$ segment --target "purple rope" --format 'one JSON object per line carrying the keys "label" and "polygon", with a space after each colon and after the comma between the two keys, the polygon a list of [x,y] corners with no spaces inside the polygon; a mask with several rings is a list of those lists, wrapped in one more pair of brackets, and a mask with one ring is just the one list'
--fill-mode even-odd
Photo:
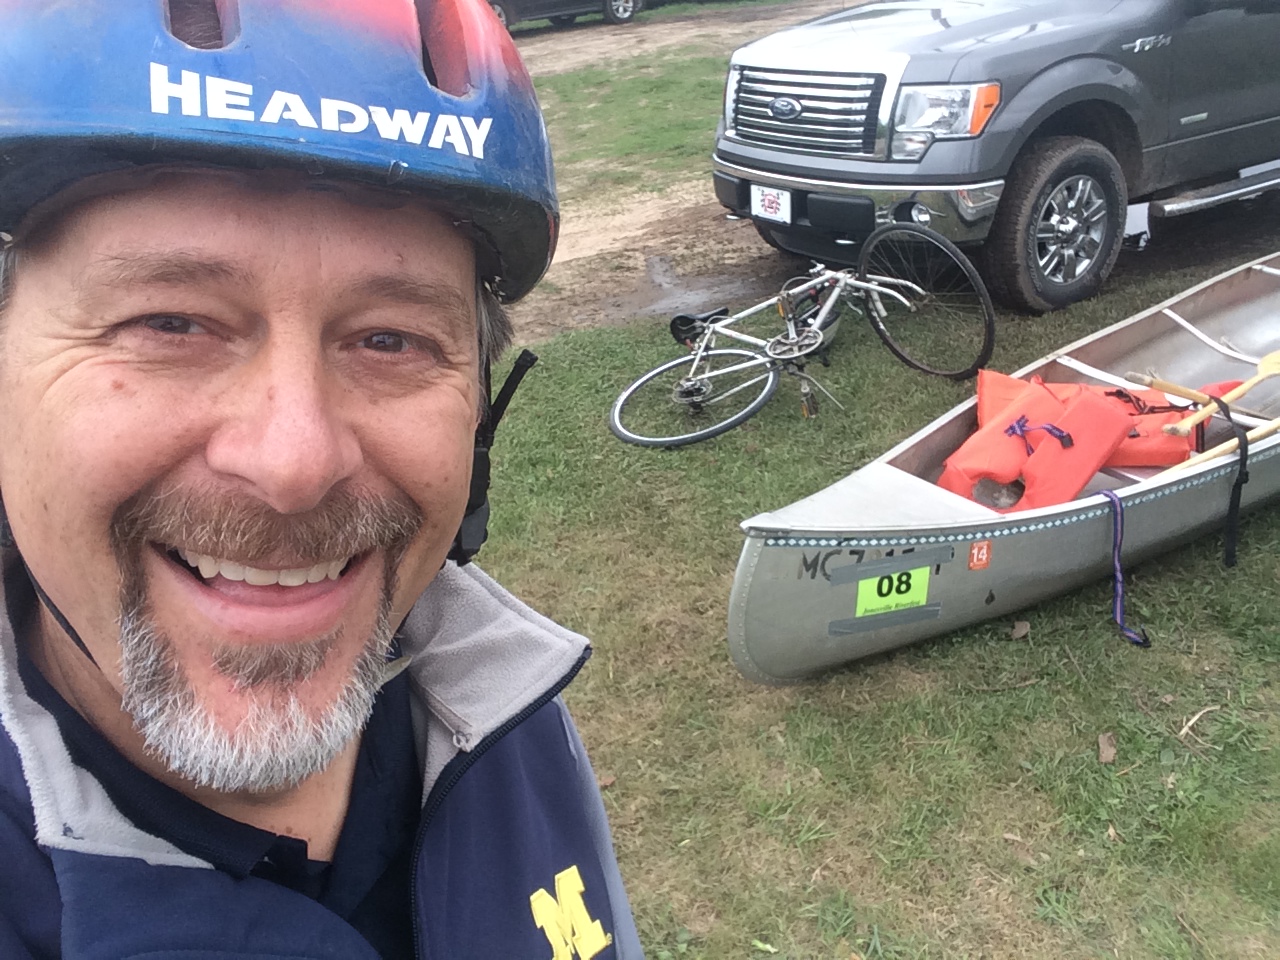
{"label": "purple rope", "polygon": [[1030,456],[1034,451],[1026,435],[1031,431],[1042,430],[1060,442],[1064,449],[1073,446],[1073,439],[1069,433],[1052,424],[1029,426],[1029,420],[1027,416],[1023,415],[1005,429],[1005,434],[1011,437],[1018,437],[1022,439],[1026,447],[1026,452]]}
{"label": "purple rope", "polygon": [[1134,645],[1145,648],[1151,646],[1151,642],[1145,630],[1135,631],[1126,625],[1123,574],[1121,562],[1121,551],[1124,530],[1123,507],[1120,498],[1112,491],[1103,489],[1100,493],[1110,501],[1113,521],[1113,580],[1114,584],[1112,616],[1124,638]]}

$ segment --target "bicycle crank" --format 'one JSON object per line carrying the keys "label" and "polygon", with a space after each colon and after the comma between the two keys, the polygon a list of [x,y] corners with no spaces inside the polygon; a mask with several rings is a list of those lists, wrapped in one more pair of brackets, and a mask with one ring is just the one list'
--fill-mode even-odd
{"label": "bicycle crank", "polygon": [[771,359],[782,360],[792,360],[812,352],[823,344],[823,332],[815,328],[806,327],[799,330],[794,336],[788,333],[781,334],[771,339],[765,344],[764,351]]}

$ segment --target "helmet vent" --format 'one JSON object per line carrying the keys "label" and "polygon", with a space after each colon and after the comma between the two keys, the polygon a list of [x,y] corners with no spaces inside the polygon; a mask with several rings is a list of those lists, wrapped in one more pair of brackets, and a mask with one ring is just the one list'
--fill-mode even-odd
{"label": "helmet vent", "polygon": [[439,88],[436,72],[427,45],[427,38],[429,34],[429,13],[427,8],[429,4],[423,0],[413,0],[419,26],[419,33],[421,40],[421,56],[423,71],[429,83],[435,88]]}
{"label": "helmet vent", "polygon": [[190,46],[201,49],[222,49],[238,34],[238,13],[235,0],[166,0],[170,32],[178,39]]}

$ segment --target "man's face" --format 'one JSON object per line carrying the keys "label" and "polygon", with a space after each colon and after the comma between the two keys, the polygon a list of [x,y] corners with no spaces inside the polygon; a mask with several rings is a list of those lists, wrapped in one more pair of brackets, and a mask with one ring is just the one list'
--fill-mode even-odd
{"label": "man's face", "polygon": [[[478,402],[474,266],[471,245],[443,220],[418,204],[388,208],[356,195],[307,189],[260,189],[235,176],[174,173],[140,187],[82,203],[24,254],[0,336],[0,489],[19,547],[37,579],[76,628],[155,750],[185,750],[153,742],[186,714],[155,699],[177,699],[207,727],[199,733],[271,753],[288,748],[271,740],[271,726],[326,726],[357,678],[367,685],[388,634],[439,569],[465,509]],[[236,782],[199,772],[208,761],[163,757],[189,778],[227,789]]]}

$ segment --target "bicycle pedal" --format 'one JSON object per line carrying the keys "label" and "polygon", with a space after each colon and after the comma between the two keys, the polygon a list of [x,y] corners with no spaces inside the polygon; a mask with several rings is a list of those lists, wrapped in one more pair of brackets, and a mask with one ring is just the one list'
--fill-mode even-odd
{"label": "bicycle pedal", "polygon": [[802,380],[800,385],[801,403],[801,411],[803,419],[810,419],[817,416],[818,408],[818,404],[817,397],[812,388],[807,380]]}

